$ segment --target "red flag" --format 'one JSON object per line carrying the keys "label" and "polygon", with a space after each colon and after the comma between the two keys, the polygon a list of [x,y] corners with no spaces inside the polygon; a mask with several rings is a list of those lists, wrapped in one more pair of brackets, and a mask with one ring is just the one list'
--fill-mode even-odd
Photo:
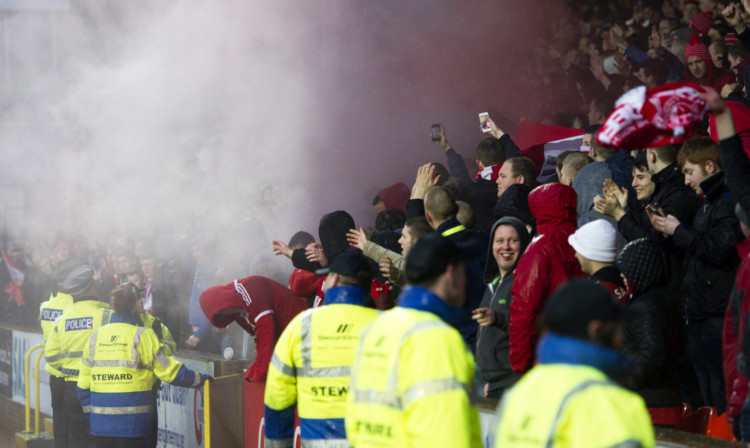
{"label": "red flag", "polygon": [[7,253],[4,249],[0,248],[0,252],[11,277],[11,281],[3,287],[4,289],[17,304],[21,306],[25,306],[25,304],[20,286],[23,282],[24,278],[24,272]]}

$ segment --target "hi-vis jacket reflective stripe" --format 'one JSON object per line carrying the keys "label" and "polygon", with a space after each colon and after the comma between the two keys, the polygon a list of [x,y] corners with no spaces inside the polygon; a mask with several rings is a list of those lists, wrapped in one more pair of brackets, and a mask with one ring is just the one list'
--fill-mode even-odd
{"label": "hi-vis jacket reflective stripe", "polygon": [[612,382],[598,369],[585,365],[563,364],[539,364],[526,374],[505,396],[498,410],[499,424],[494,446],[576,448],[603,447],[641,448],[654,446],[654,437],[650,417],[641,398],[636,394],[625,389]]}
{"label": "hi-vis jacket reflective stripe", "polygon": [[161,346],[164,350],[164,354],[168,356],[173,355],[176,350],[176,343],[171,333],[167,327],[163,322],[147,312],[140,312],[138,315],[144,327],[153,329],[159,341]]}
{"label": "hi-vis jacket reflective stripe", "polygon": [[382,314],[363,334],[353,371],[346,425],[347,438],[353,447],[481,447],[481,440],[478,410],[472,402],[471,389],[474,373],[474,360],[459,333],[432,313],[399,306]]}
{"label": "hi-vis jacket reflective stripe", "polygon": [[[199,384],[200,377],[169,356],[164,355],[164,351],[152,329],[134,325],[136,317],[132,315],[122,315],[133,317],[133,323],[117,322],[103,326],[94,332],[84,350],[81,372],[78,381],[78,393],[85,413],[90,413],[91,435],[113,437],[142,437],[152,433],[153,414],[156,410],[152,408],[154,375],[165,382],[184,387],[194,387]],[[113,321],[122,316],[114,313]]]}
{"label": "hi-vis jacket reflective stripe", "polygon": [[[349,389],[350,373],[361,331],[379,314],[376,310],[357,305],[334,303],[319,308],[309,309],[294,318],[284,331],[278,341],[270,364],[265,393],[265,446],[270,448],[293,447],[294,410],[297,405],[301,429],[302,446],[348,447],[344,427],[344,419],[347,407],[346,397]],[[327,294],[327,302],[331,296]]]}
{"label": "hi-vis jacket reflective stripe", "polygon": [[95,300],[85,300],[74,303],[55,321],[53,329],[46,340],[45,353],[45,359],[47,364],[56,369],[65,377],[66,381],[77,381],[81,364],[81,359],[85,348],[93,331],[103,325],[109,323],[111,310],[106,303]]}
{"label": "hi-vis jacket reflective stripe", "polygon": [[[73,305],[73,299],[70,295],[59,292],[55,295],[50,295],[50,299],[44,302],[40,306],[40,311],[39,318],[45,342],[49,340],[50,333],[53,331],[55,320],[59,317],[68,309]],[[46,363],[45,370],[52,375],[59,377],[63,376],[59,370]]]}

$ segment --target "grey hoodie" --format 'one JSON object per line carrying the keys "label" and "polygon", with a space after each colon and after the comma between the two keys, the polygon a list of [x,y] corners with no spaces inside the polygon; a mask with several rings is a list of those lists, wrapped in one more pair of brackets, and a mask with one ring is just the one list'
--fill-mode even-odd
{"label": "grey hoodie", "polygon": [[[576,192],[578,197],[576,210],[577,222],[578,228],[592,221],[603,219],[607,221],[616,229],[618,229],[618,222],[613,217],[604,215],[594,210],[594,198],[598,195],[602,195],[603,184],[606,179],[612,179],[612,172],[608,165],[603,162],[594,162],[584,167],[573,180],[572,186]],[[627,242],[618,230],[617,235],[617,248],[618,254]]]}

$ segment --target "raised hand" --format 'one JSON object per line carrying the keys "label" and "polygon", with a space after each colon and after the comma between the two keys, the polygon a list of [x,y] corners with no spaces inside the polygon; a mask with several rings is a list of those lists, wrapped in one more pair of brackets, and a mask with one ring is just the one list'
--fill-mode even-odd
{"label": "raised hand", "polygon": [[347,234],[347,241],[349,242],[350,246],[355,247],[363,251],[364,251],[364,247],[366,242],[368,241],[366,233],[360,228],[359,230],[355,229],[350,229]]}
{"label": "raised hand", "polygon": [[305,248],[305,252],[307,260],[314,263],[315,262],[319,263],[320,265],[324,267],[328,266],[328,261],[322,247],[319,243],[311,243]]}
{"label": "raised hand", "polygon": [[272,249],[275,255],[282,255],[287,257],[291,259],[293,252],[293,250],[287,246],[284,242],[277,240],[272,240]]}
{"label": "raised hand", "polygon": [[427,190],[439,182],[440,176],[435,175],[436,167],[430,163],[428,163],[419,167],[414,185],[412,189],[412,199],[424,199]]}

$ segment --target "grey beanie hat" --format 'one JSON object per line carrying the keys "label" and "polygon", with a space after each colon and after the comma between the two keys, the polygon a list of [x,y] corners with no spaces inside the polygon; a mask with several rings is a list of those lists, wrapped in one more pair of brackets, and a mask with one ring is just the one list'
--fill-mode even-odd
{"label": "grey beanie hat", "polygon": [[94,282],[94,268],[89,265],[81,265],[71,271],[63,283],[62,288],[62,292],[70,295],[75,298],[80,296],[88,290]]}

